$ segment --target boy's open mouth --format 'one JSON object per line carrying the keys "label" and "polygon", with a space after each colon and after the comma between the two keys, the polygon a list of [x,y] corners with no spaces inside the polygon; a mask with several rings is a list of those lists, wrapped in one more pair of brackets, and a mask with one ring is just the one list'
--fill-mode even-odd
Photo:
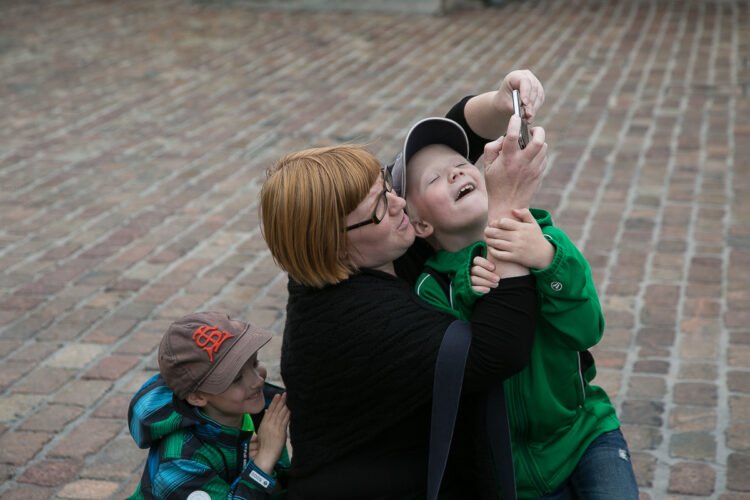
{"label": "boy's open mouth", "polygon": [[475,189],[473,185],[469,184],[467,184],[462,187],[459,191],[456,197],[456,201],[457,201]]}

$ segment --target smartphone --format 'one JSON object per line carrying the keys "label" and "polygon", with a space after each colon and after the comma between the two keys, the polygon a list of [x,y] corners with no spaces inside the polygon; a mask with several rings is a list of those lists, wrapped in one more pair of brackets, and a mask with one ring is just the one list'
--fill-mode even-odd
{"label": "smartphone", "polygon": [[518,90],[512,90],[512,94],[514,113],[521,118],[521,127],[519,137],[519,147],[523,150],[530,141],[528,126],[526,121],[523,115]]}

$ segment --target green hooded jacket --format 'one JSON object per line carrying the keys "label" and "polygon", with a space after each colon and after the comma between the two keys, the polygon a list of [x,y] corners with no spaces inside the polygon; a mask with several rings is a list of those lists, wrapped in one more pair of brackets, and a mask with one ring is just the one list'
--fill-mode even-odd
{"label": "green hooded jacket", "polygon": [[[564,232],[553,226],[550,214],[544,210],[530,209],[545,236],[557,248],[552,263],[545,269],[531,271],[535,277],[540,308],[530,363],[518,374],[505,381],[517,490],[519,499],[539,497],[554,491],[570,476],[589,444],[602,433],[618,429],[620,425],[606,392],[591,383],[596,374],[593,358],[587,349],[596,344],[603,334],[604,320],[588,263]],[[468,279],[473,256],[487,254],[484,242],[478,242],[458,252],[439,251],[426,262],[427,270],[418,279],[415,289],[419,296],[440,310],[449,312],[464,320],[470,317],[474,303],[481,295],[474,292]]]}

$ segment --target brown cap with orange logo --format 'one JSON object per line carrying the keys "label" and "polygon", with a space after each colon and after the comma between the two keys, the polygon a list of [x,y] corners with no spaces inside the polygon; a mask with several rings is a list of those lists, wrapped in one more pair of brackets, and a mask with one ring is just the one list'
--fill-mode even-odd
{"label": "brown cap with orange logo", "polygon": [[263,330],[240,321],[231,319],[225,312],[210,311],[196,313],[184,316],[170,325],[159,346],[158,360],[161,374],[168,386],[179,398],[184,399],[191,393],[199,390],[211,394],[220,394],[228,389],[247,360],[271,339],[271,335]]}

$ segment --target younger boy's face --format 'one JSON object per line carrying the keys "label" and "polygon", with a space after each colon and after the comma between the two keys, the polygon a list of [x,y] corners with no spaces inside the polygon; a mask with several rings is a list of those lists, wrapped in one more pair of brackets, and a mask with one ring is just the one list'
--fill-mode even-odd
{"label": "younger boy's face", "polygon": [[474,229],[478,225],[486,225],[488,206],[488,198],[483,174],[461,155],[447,146],[435,144],[426,147],[417,152],[410,160],[407,169],[407,202],[417,210],[420,219],[431,224],[435,229],[436,237],[442,232],[455,233],[468,228]]}
{"label": "younger boy's face", "polygon": [[226,391],[215,395],[202,393],[203,397],[207,400],[207,404],[202,409],[206,415],[221,424],[236,427],[237,419],[241,424],[242,414],[258,414],[265,408],[265,401],[263,391],[266,371],[258,362],[256,353],[242,367],[236,378]]}

